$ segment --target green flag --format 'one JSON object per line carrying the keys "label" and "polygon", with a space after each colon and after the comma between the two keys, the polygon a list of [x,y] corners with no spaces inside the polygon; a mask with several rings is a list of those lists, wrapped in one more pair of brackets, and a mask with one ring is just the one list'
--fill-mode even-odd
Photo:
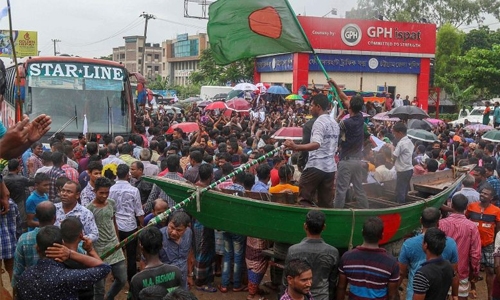
{"label": "green flag", "polygon": [[210,46],[213,52],[215,60],[218,64],[224,65],[240,59],[253,57],[267,54],[312,51],[311,46],[287,0],[219,0],[210,5],[209,10],[208,33]]}

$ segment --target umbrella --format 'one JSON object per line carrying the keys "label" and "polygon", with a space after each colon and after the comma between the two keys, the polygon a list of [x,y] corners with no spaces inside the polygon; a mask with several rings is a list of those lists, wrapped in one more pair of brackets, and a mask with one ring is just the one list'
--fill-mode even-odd
{"label": "umbrella", "polygon": [[426,142],[431,142],[438,141],[438,139],[436,135],[434,133],[426,131],[427,130],[417,129],[409,129],[407,132],[408,137],[418,140]]}
{"label": "umbrella", "polygon": [[260,91],[260,93],[266,93],[268,88],[271,86],[269,84],[261,83],[257,83],[256,86]]}
{"label": "umbrella", "polygon": [[174,129],[178,128],[182,129],[184,133],[189,133],[197,131],[199,131],[199,126],[197,123],[191,122],[183,122],[185,123],[180,123],[172,125],[167,131],[166,134],[172,134],[174,130]]}
{"label": "umbrella", "polygon": [[[369,118],[372,116],[368,114],[363,112],[362,115],[363,113],[363,118]],[[342,119],[342,120],[347,119],[351,116],[348,114],[346,114]]]}
{"label": "umbrella", "polygon": [[431,131],[432,129],[432,124],[429,122],[428,122],[425,120],[412,119],[408,121],[408,128],[411,129],[420,129],[428,131]]}
{"label": "umbrella", "polygon": [[245,111],[245,112],[250,110],[251,106],[251,104],[247,101],[244,99],[240,98],[236,98],[226,102],[226,104],[227,108],[235,111],[240,112]]}
{"label": "umbrella", "polygon": [[464,127],[466,130],[476,132],[484,132],[489,131],[495,128],[492,127],[492,126],[480,124],[471,124],[473,125],[468,125]]}
{"label": "umbrella", "polygon": [[286,97],[284,98],[287,100],[304,100],[302,99],[304,98],[299,95],[295,94],[291,94]]}
{"label": "umbrella", "polygon": [[401,106],[391,110],[388,114],[389,117],[397,117],[401,119],[420,119],[429,118],[429,116],[425,111],[418,107],[412,106]]}
{"label": "umbrella", "polygon": [[228,94],[226,93],[220,93],[218,94],[217,94],[212,98],[214,101],[217,100],[226,100],[228,96]]}
{"label": "umbrella", "polygon": [[435,127],[436,127],[442,124],[442,125],[446,125],[446,124],[443,120],[432,118],[428,118],[424,120],[430,123]]}
{"label": "umbrella", "polygon": [[234,90],[230,91],[227,95],[226,100],[229,100],[234,98],[237,97],[237,98],[245,96],[244,95],[244,91],[240,90]]}
{"label": "umbrella", "polygon": [[385,121],[396,122],[400,121],[400,119],[396,117],[392,118],[388,116],[388,112],[381,112],[383,113],[379,113],[372,117],[374,118],[371,119],[378,121]]}
{"label": "umbrella", "polygon": [[212,103],[211,103],[206,106],[205,109],[206,110],[226,109],[227,109],[227,107],[225,103],[221,101],[217,101]]}
{"label": "umbrella", "polygon": [[288,89],[282,86],[271,86],[267,91],[268,94],[274,94],[285,95],[289,95],[290,93]]}
{"label": "umbrella", "polygon": [[484,140],[499,143],[500,141],[500,131],[498,130],[492,130],[486,133],[481,137]]}
{"label": "umbrella", "polygon": [[205,107],[214,102],[211,101],[209,100],[206,101],[203,101],[197,104],[198,107]]}
{"label": "umbrella", "polygon": [[251,91],[258,90],[257,86],[253,84],[249,83],[239,83],[233,87],[233,91],[234,90]]}
{"label": "umbrella", "polygon": [[275,133],[271,138],[278,139],[302,140],[303,127],[283,127],[278,130]]}

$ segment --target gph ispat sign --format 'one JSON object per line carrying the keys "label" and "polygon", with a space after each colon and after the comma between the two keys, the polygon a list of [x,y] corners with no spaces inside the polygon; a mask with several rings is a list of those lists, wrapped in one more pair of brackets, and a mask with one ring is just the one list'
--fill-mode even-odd
{"label": "gph ispat sign", "polygon": [[345,51],[361,51],[393,53],[404,53],[417,54],[429,57],[435,55],[436,37],[436,26],[432,24],[394,22],[374,20],[360,20],[333,18],[329,18],[307,17],[299,16],[299,20],[313,48],[318,49]]}

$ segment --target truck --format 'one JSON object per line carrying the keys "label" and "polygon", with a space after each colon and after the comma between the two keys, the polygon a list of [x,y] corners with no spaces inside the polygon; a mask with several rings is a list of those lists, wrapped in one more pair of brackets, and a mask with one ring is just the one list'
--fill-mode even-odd
{"label": "truck", "polygon": [[201,89],[200,94],[200,98],[204,100],[210,100],[214,98],[217,94],[226,94],[233,90],[233,88],[229,86],[202,86]]}

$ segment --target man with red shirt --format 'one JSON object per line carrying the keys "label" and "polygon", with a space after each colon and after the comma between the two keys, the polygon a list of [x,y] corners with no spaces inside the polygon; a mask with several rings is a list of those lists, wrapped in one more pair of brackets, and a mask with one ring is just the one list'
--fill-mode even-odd
{"label": "man with red shirt", "polygon": [[452,199],[452,213],[446,218],[440,220],[438,226],[447,236],[453,238],[457,244],[458,256],[458,275],[460,280],[458,294],[460,300],[467,300],[469,293],[469,277],[473,283],[477,280],[480,265],[481,253],[481,242],[479,232],[476,224],[465,217],[464,213],[468,204],[468,200],[465,195],[456,193]]}
{"label": "man with red shirt", "polygon": [[491,203],[495,192],[493,188],[488,185],[483,188],[480,193],[480,202],[475,202],[470,204],[467,209],[466,215],[469,219],[477,224],[481,242],[481,264],[484,265],[486,273],[486,280],[488,293],[488,297],[491,298],[494,275],[494,261],[493,254],[495,249],[494,244],[495,235],[500,228],[500,208],[492,204]]}

